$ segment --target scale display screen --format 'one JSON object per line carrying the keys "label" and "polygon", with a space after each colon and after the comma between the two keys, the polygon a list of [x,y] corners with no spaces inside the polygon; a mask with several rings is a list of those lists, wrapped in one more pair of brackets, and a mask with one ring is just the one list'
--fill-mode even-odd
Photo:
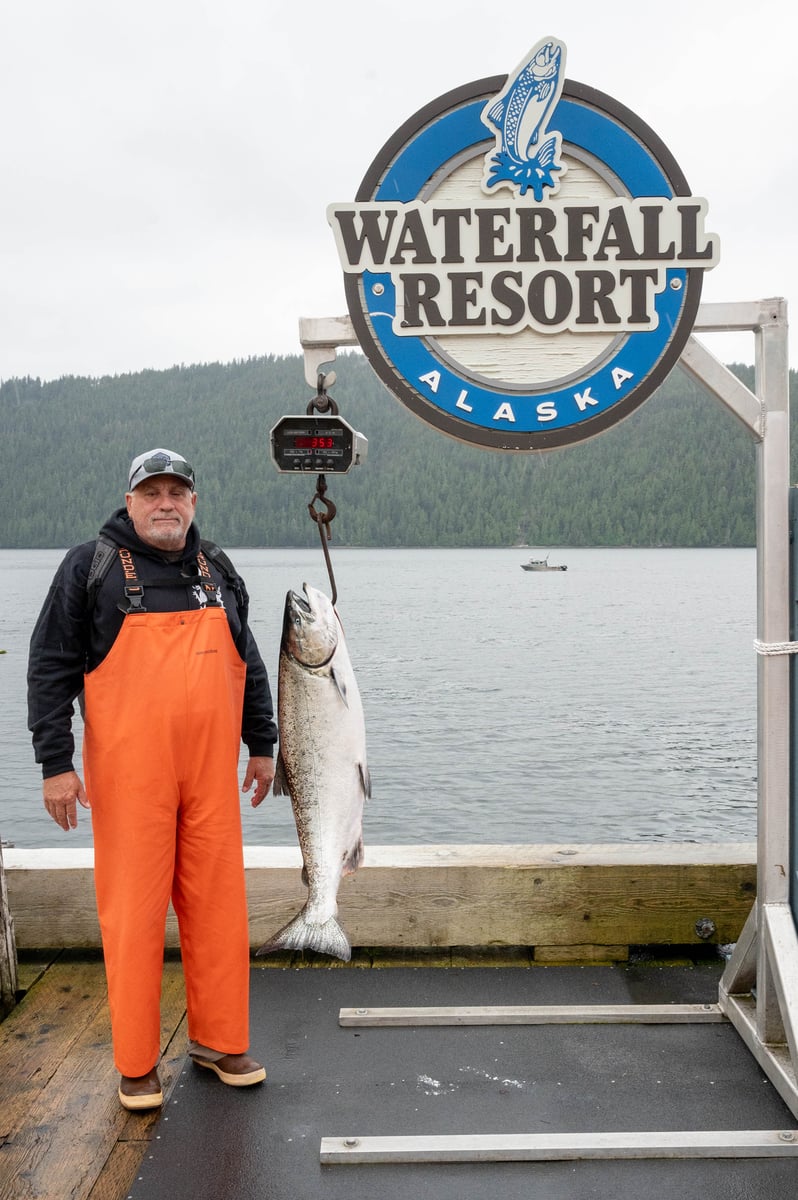
{"label": "scale display screen", "polygon": [[338,449],[335,437],[329,434],[323,435],[314,434],[314,435],[299,434],[293,436],[293,449],[304,450],[318,451]]}
{"label": "scale display screen", "polygon": [[365,459],[368,441],[339,416],[314,414],[309,416],[283,416],[271,430],[271,456],[278,470],[284,473],[304,472],[327,473],[345,473]]}

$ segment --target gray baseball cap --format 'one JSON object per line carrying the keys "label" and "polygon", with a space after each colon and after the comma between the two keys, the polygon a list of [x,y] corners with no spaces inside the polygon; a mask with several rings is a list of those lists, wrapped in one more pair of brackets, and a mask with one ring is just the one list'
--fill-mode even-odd
{"label": "gray baseball cap", "polygon": [[138,484],[149,477],[166,474],[175,476],[185,482],[193,492],[195,484],[193,467],[179,454],[164,448],[155,448],[134,458],[130,464],[128,491],[132,492]]}

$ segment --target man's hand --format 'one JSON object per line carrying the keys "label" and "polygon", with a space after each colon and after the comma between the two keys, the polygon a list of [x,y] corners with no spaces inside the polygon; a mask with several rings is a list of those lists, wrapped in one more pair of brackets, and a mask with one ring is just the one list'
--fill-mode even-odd
{"label": "man's hand", "polygon": [[71,771],[47,778],[43,782],[43,795],[45,808],[57,824],[66,831],[78,826],[77,809],[77,801],[85,808],[91,808],[81,780],[75,772]]}
{"label": "man's hand", "polygon": [[245,793],[249,791],[253,783],[257,784],[251,800],[251,807],[256,807],[260,804],[267,794],[273,782],[275,771],[274,758],[261,756],[254,756],[249,759],[242,788]]}

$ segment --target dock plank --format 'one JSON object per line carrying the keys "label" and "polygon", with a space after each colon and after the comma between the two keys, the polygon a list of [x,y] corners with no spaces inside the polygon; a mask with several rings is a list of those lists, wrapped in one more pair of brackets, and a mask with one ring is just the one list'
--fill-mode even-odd
{"label": "dock plank", "polygon": [[26,1113],[62,1063],[71,1055],[75,1044],[85,1027],[105,1004],[105,977],[101,962],[67,962],[56,961],[0,1025],[0,1140],[6,1140],[14,1135]]}
{"label": "dock plank", "polygon": [[[341,920],[353,947],[385,946],[400,951],[429,947],[476,946],[535,947],[539,960],[584,961],[592,946],[591,961],[611,961],[625,956],[630,945],[698,945],[697,921],[710,916],[716,929],[711,940],[721,945],[737,940],[756,895],[756,843],[690,844],[625,844],[369,846],[364,865],[339,890]],[[9,850],[6,862],[7,886],[15,923],[17,948],[33,949],[51,942],[78,949],[100,945],[90,851]],[[306,902],[299,847],[245,847],[251,944],[254,950]],[[179,939],[173,912],[166,922],[167,946],[176,947]]]}
{"label": "dock plank", "polygon": [[[118,1074],[113,1062],[104,973],[102,962],[77,963],[66,960],[54,963],[0,1027],[0,1097],[3,1130],[0,1145],[0,1200],[52,1197],[56,1200],[87,1200],[102,1178],[102,1190],[96,1194],[114,1200],[127,1192],[114,1190],[120,1180],[128,1189],[146,1147],[156,1118],[154,1114],[129,1114],[120,1107],[117,1096]],[[177,1037],[185,1014],[185,991],[179,962],[165,963],[162,997],[162,1038],[168,1049],[163,1066],[163,1083],[167,1089],[178,1074],[186,1037]]]}
{"label": "dock plank", "polygon": [[17,970],[19,991],[23,994],[29,990],[33,985],[49,968],[62,952],[57,949],[49,951],[42,951],[36,952],[24,951],[19,954]]}
{"label": "dock plank", "polygon": [[86,1196],[86,1200],[120,1200],[128,1195],[131,1187],[137,1176],[142,1159],[150,1142],[146,1141],[127,1142],[119,1141],[115,1143],[102,1171]]}

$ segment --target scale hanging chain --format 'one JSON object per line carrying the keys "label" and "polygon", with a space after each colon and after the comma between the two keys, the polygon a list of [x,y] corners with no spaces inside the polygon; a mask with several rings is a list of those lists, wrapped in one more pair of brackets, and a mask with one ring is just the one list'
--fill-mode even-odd
{"label": "scale hanging chain", "polygon": [[[320,474],[317,479],[316,493],[308,506],[309,515],[317,524],[331,587],[331,601],[334,607],[337,600],[337,590],[329,552],[328,543],[331,539],[330,525],[336,514],[336,505],[326,497],[327,486],[324,474]],[[329,412],[338,416],[338,406],[332,397],[327,394],[325,385],[326,377],[321,372],[317,377],[317,394],[308,404],[307,415],[311,415],[314,410],[323,413]],[[317,511],[314,506],[317,500],[325,506],[326,512]]]}

